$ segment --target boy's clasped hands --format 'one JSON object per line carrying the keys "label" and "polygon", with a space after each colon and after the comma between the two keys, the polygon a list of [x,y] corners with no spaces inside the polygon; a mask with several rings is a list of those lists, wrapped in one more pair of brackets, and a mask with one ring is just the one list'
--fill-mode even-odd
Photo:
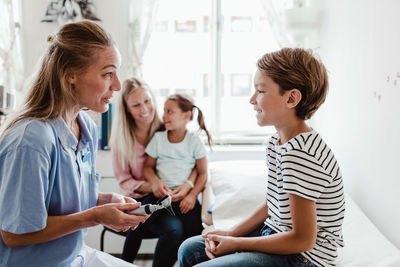
{"label": "boy's clasped hands", "polygon": [[206,255],[210,258],[208,259],[213,259],[217,257],[235,252],[237,249],[234,243],[239,239],[234,237],[233,237],[230,231],[215,230],[202,235],[203,238],[205,238],[205,249]]}

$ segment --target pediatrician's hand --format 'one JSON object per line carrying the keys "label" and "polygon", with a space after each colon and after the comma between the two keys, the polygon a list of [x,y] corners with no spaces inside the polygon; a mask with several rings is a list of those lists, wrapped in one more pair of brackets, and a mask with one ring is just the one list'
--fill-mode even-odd
{"label": "pediatrician's hand", "polygon": [[228,254],[233,253],[237,251],[237,242],[241,242],[238,238],[226,236],[214,235],[208,235],[208,236],[205,240],[205,244],[206,248],[205,249],[207,256],[211,259]]}
{"label": "pediatrician's hand", "polygon": [[129,228],[134,229],[141,223],[145,222],[149,216],[132,215],[125,213],[134,209],[140,207],[140,202],[135,203],[131,202],[129,203],[113,203],[97,206],[93,208],[94,220],[99,224],[101,224],[115,231],[127,231]]}
{"label": "pediatrician's hand", "polygon": [[101,192],[98,194],[98,198],[97,205],[101,205],[111,203],[136,203],[136,200],[132,198],[128,197],[112,192]]}
{"label": "pediatrician's hand", "polygon": [[110,193],[112,194],[111,198],[110,203],[136,203],[138,202],[134,199],[130,197],[125,196],[115,193]]}
{"label": "pediatrician's hand", "polygon": [[[116,193],[112,193],[111,201],[109,202],[114,203],[136,203],[138,202],[134,199],[130,197],[124,196]],[[128,231],[131,227],[132,230],[137,229],[135,228],[139,225],[134,225],[136,226],[128,227],[122,230],[124,232]]]}

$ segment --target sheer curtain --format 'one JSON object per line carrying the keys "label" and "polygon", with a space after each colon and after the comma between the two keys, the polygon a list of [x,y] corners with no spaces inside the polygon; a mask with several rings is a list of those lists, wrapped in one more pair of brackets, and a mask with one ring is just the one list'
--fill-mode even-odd
{"label": "sheer curtain", "polygon": [[280,47],[289,47],[293,46],[290,38],[288,33],[285,28],[284,14],[283,12],[286,5],[288,5],[289,0],[281,0],[277,1],[273,0],[260,0],[262,5],[264,8],[266,14],[267,20],[271,28]]}
{"label": "sheer curtain", "polygon": [[321,1],[317,0],[260,0],[266,13],[268,21],[281,48],[282,47],[299,47],[316,49],[319,45],[319,28],[322,22],[321,11],[320,4],[321,6]]}
{"label": "sheer curtain", "polygon": [[144,55],[155,24],[157,11],[159,3],[159,0],[137,0],[135,1],[130,1],[129,8],[129,27],[130,31],[129,38],[129,48],[131,60],[130,73],[136,77],[142,78],[143,74],[142,72],[143,60]]}
{"label": "sheer curtain", "polygon": [[5,108],[11,108],[14,106],[15,96],[15,91],[21,91],[23,82],[23,65],[21,53],[21,47],[19,31],[20,29],[20,2],[17,0],[0,0],[0,86],[2,86],[2,95],[0,103],[0,107]]}

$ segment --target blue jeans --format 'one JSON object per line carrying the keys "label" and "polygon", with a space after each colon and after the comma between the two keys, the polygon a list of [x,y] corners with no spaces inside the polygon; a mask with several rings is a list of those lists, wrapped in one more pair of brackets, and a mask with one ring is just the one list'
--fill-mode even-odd
{"label": "blue jeans", "polygon": [[[181,214],[179,207],[179,202],[173,202],[172,207],[176,215],[176,216],[170,215],[167,210],[163,209],[152,214],[145,223],[141,224],[134,230],[128,230],[122,254],[122,259],[131,263],[135,259],[141,244],[142,239],[147,238],[153,238],[158,237],[158,241],[154,253],[153,267],[166,267],[173,266],[177,259],[177,252],[180,245],[186,238],[200,234],[203,228],[201,222],[201,207],[198,201],[197,201],[194,208],[186,214]],[[144,204],[157,202],[157,197],[156,199],[152,193],[142,198],[137,200]]]}
{"label": "blue jeans", "polygon": [[[259,252],[238,252],[218,257],[214,259],[210,260],[209,259],[205,252],[205,244],[204,239],[200,236],[195,236],[184,241],[180,247],[178,253],[179,267],[186,267],[192,266],[201,267],[250,267],[289,266],[298,267],[302,266],[306,267],[315,267],[315,265],[308,260],[304,258],[301,254],[283,255],[270,254]],[[266,226],[262,225],[259,229],[249,235],[250,237],[271,235],[275,233],[274,231]]]}

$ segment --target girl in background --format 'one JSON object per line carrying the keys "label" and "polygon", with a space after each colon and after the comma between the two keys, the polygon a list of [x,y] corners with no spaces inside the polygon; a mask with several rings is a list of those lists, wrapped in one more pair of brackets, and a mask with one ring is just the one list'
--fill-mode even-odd
{"label": "girl in background", "polygon": [[[198,113],[197,119],[200,129],[204,130],[208,137],[208,142],[211,146],[211,137],[205,126],[203,115],[200,109],[194,105],[190,99],[180,94],[169,96],[165,103],[163,119],[166,130],[161,132],[157,132],[146,148],[147,157],[145,162],[144,173],[147,179],[152,185],[152,190],[156,198],[159,198],[167,194],[171,194],[173,201],[172,205],[177,217],[170,216],[174,223],[181,224],[184,230],[182,238],[180,242],[187,238],[201,233],[203,228],[201,222],[201,207],[197,199],[198,195],[203,189],[207,179],[207,169],[206,150],[199,136],[195,133],[191,132],[186,129],[187,123],[192,120],[194,110],[197,109]],[[186,178],[195,166],[198,175],[194,184]]]}

